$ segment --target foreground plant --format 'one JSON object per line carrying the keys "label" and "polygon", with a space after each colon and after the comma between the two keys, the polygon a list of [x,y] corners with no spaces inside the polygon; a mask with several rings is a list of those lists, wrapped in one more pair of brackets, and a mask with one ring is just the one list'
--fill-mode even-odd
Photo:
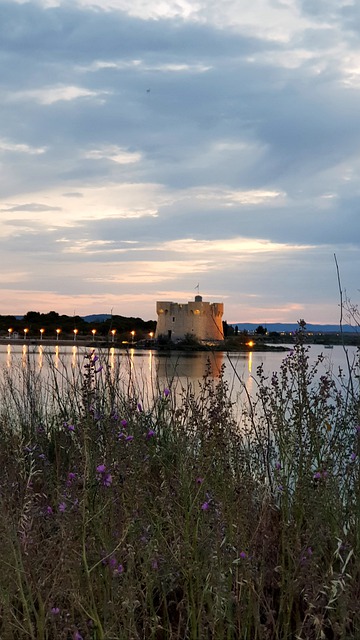
{"label": "foreground plant", "polygon": [[358,605],[359,563],[359,473],[360,433],[357,395],[347,393],[344,378],[338,383],[329,375],[318,376],[317,365],[310,367],[301,325],[297,345],[284,361],[279,374],[268,378],[259,369],[257,396],[243,408],[241,425],[234,417],[234,407],[222,374],[216,383],[208,372],[197,391],[189,387],[179,400],[171,388],[160,389],[146,402],[134,384],[124,391],[102,356],[92,352],[85,358],[84,376],[62,378],[61,393],[56,371],[44,404],[41,389],[30,379],[22,396],[9,378],[3,383],[1,413],[0,546],[0,637],[44,639],[214,639],[356,638],[360,623]]}

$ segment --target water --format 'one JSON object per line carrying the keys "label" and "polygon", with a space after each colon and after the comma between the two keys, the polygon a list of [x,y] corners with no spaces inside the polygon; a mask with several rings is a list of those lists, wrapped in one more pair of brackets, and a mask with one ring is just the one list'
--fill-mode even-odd
{"label": "water", "polygon": [[[179,393],[191,384],[195,391],[199,388],[199,383],[210,366],[210,374],[216,378],[224,367],[224,377],[235,399],[243,391],[244,385],[251,396],[256,392],[256,372],[259,365],[263,363],[264,371],[268,376],[279,369],[283,360],[288,354],[284,351],[251,352],[241,353],[211,352],[174,352],[167,354],[158,351],[129,349],[128,351],[111,348],[99,352],[99,363],[108,365],[113,376],[120,377],[125,389],[131,381],[135,388],[143,390],[143,395],[151,396],[160,389],[170,386],[175,387]],[[85,355],[91,351],[83,347],[61,345],[57,346],[10,344],[1,344],[0,349],[0,369],[10,372],[31,366],[43,379],[45,384],[49,376],[50,368],[57,371],[60,378],[79,376],[86,362]],[[322,345],[311,345],[309,349],[310,363],[314,362],[320,353],[324,354],[324,360],[319,367],[319,376],[330,370],[336,377],[340,368],[347,372],[347,365],[344,349],[338,345],[326,350]],[[351,363],[357,355],[357,347],[348,347],[347,352]],[[291,350],[290,344],[287,348]]]}

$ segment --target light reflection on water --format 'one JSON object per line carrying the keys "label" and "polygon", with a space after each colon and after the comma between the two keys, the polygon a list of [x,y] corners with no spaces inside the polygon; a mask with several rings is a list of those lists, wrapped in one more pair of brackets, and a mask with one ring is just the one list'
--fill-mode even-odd
{"label": "light reflection on water", "polygon": [[[186,390],[190,383],[194,390],[199,389],[199,384],[206,372],[215,378],[224,370],[224,378],[233,394],[240,395],[244,385],[251,396],[256,390],[256,374],[259,364],[263,365],[265,374],[271,375],[273,371],[278,371],[282,362],[287,355],[286,351],[277,351],[236,353],[214,352],[173,352],[169,355],[162,352],[130,348],[126,351],[112,348],[97,352],[100,363],[106,367],[112,378],[120,377],[125,388],[142,388],[147,390],[147,394],[151,395],[164,388],[171,385],[179,390]],[[44,384],[52,368],[62,377],[79,375],[87,361],[85,357],[92,351],[81,346],[8,344],[2,343],[0,347],[0,368],[4,366],[8,372],[20,366],[24,369],[30,366],[36,368],[44,378]],[[312,345],[308,351],[311,364],[321,352],[324,356],[324,361],[319,368],[319,376],[330,369],[336,377],[340,366],[346,373],[346,360],[344,350],[339,345],[328,351],[317,345]],[[357,349],[349,346],[348,351],[350,363],[356,358]]]}

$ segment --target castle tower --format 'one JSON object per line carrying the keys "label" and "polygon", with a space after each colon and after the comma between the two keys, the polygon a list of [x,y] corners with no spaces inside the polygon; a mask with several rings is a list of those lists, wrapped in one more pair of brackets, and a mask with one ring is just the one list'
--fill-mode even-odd
{"label": "castle tower", "polygon": [[196,295],[195,300],[184,304],[176,303],[168,301],[160,301],[156,303],[156,307],[158,318],[155,338],[163,336],[172,340],[181,340],[188,334],[194,336],[199,340],[210,341],[221,341],[224,339],[222,323],[222,319],[224,308],[223,303],[214,303],[204,302],[201,295]]}

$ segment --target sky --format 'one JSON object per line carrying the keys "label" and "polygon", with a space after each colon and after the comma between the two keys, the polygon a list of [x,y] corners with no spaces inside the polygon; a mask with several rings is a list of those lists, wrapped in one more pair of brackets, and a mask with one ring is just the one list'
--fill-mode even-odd
{"label": "sky", "polygon": [[199,292],[207,302],[223,302],[227,322],[295,322],[301,317],[310,323],[338,323],[340,314],[338,282],[334,254],[338,262],[342,286],[351,300],[357,304],[360,267],[360,4],[347,0],[93,0],[0,0],[0,314],[23,314],[30,310],[82,315],[100,313],[156,319],[156,300],[186,302]]}

